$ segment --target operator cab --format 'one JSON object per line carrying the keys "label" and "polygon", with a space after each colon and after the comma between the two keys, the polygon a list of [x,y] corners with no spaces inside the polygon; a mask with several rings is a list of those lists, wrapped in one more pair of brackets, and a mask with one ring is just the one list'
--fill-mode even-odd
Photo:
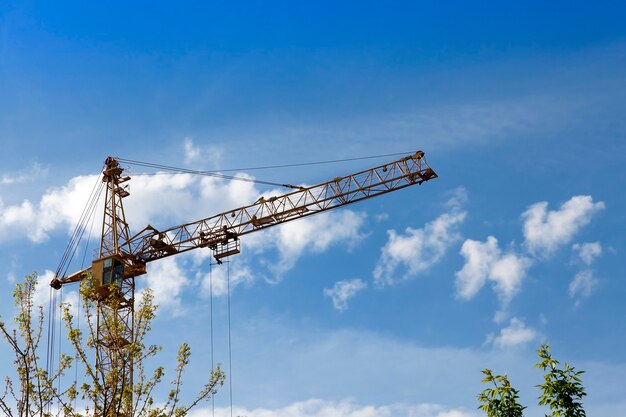
{"label": "operator cab", "polygon": [[121,287],[124,276],[124,264],[119,256],[114,255],[112,256],[106,257],[95,260],[93,263],[92,271],[96,286],[107,286],[112,284],[116,284]]}

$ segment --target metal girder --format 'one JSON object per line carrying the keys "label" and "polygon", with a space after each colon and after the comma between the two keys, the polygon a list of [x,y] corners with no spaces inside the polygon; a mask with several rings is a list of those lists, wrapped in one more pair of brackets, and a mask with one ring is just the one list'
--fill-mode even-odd
{"label": "metal girder", "polygon": [[253,204],[232,210],[194,222],[159,231],[150,226],[129,239],[130,251],[136,259],[145,262],[149,262],[201,247],[208,247],[217,252],[220,247],[229,245],[236,241],[240,236],[293,220],[336,208],[434,179],[437,175],[426,162],[422,150],[412,155],[383,165],[316,185],[282,195],[267,198],[263,197]]}
{"label": "metal girder", "polygon": [[[134,341],[134,294],[135,288],[134,275],[123,274],[114,282],[96,282],[97,288],[96,313],[97,317],[96,332],[96,371],[105,383],[107,389],[94,405],[96,415],[106,417],[114,415],[132,416],[133,354],[129,347]],[[131,178],[122,176],[123,170],[115,159],[109,157],[105,162],[105,169],[103,173],[103,180],[106,184],[106,193],[99,258],[92,265],[92,271],[96,276],[95,265],[106,258],[116,258],[126,267],[133,267],[134,263],[130,262],[129,229],[125,219],[122,199],[130,194],[119,185]],[[101,265],[98,265],[100,277],[96,277],[96,281],[102,281]]]}

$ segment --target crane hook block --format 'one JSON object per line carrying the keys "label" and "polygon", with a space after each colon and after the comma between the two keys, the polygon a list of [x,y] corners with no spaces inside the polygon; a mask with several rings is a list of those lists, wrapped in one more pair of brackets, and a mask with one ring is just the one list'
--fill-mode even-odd
{"label": "crane hook block", "polygon": [[50,285],[53,289],[58,290],[60,289],[62,285],[60,280],[56,277],[51,281]]}

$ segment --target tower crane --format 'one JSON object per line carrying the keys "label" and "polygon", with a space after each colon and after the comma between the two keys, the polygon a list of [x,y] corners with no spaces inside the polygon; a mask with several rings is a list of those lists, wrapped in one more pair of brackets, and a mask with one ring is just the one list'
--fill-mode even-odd
{"label": "tower crane", "polygon": [[[50,284],[55,289],[92,277],[95,287],[97,323],[96,330],[96,370],[105,376],[116,369],[116,378],[109,378],[102,403],[95,405],[97,415],[108,417],[106,402],[121,398],[124,391],[132,393],[133,363],[125,349],[133,340],[135,278],[147,273],[147,263],[199,248],[210,248],[217,263],[230,256],[240,253],[241,238],[248,234],[418,184],[419,185],[438,177],[425,160],[423,150],[382,165],[311,186],[302,187],[290,186],[294,191],[268,198],[262,197],[254,203],[202,219],[163,230],[158,230],[149,225],[134,235],[130,234],[122,201],[130,194],[122,185],[131,179],[113,156],[106,159],[102,175],[106,188],[103,221],[99,252],[89,267],[69,275],[56,274]],[[124,400],[122,415],[132,415],[132,400]],[[113,332],[107,322],[107,317],[122,325]],[[113,297],[117,302],[111,303]]]}

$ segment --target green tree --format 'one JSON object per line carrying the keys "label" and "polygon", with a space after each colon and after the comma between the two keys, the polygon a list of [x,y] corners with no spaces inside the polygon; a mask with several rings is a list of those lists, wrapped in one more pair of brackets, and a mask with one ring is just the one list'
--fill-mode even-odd
{"label": "green tree", "polygon": [[490,369],[485,369],[481,372],[486,376],[481,382],[493,384],[493,387],[487,387],[478,395],[478,399],[481,403],[479,408],[486,412],[488,417],[523,417],[523,409],[527,408],[518,403],[519,395],[519,391],[511,386],[507,375],[494,375]]}
{"label": "green tree", "polygon": [[60,357],[58,369],[54,374],[49,375],[42,365],[39,355],[40,346],[42,338],[44,319],[43,307],[39,306],[35,307],[33,303],[33,297],[37,282],[36,275],[26,276],[24,283],[18,283],[13,293],[14,303],[17,308],[15,319],[15,326],[9,326],[0,320],[0,330],[5,340],[14,354],[14,363],[17,375],[16,381],[6,378],[4,392],[0,398],[0,410],[7,416],[49,416],[48,411],[53,402],[57,400],[60,396],[59,392],[54,388],[57,381],[71,365],[73,359],[65,354]]}
{"label": "green tree", "polygon": [[[150,375],[146,372],[144,364],[147,359],[156,356],[161,348],[155,345],[145,346],[144,339],[155,317],[156,310],[150,290],[143,292],[135,311],[133,339],[119,348],[106,350],[118,356],[114,362],[121,365],[124,360],[132,360],[134,376],[132,385],[116,391],[108,388],[120,386],[110,382],[120,376],[118,370],[129,368],[124,366],[113,366],[107,374],[92,363],[97,342],[95,318],[96,289],[91,279],[83,280],[80,290],[83,310],[86,320],[87,336],[75,326],[69,304],[61,304],[62,318],[68,331],[68,338],[73,348],[73,356],[61,354],[57,368],[50,376],[42,365],[39,354],[43,331],[44,315],[42,306],[35,306],[33,300],[38,278],[35,273],[25,278],[23,283],[17,284],[13,296],[17,311],[14,329],[0,321],[0,330],[15,356],[16,378],[17,384],[10,378],[6,379],[4,392],[0,396],[0,411],[7,417],[39,417],[65,416],[84,417],[91,416],[160,417],[184,416],[201,401],[209,399],[224,382],[225,376],[218,365],[215,370],[210,370],[209,381],[199,391],[189,405],[182,405],[180,399],[183,373],[190,360],[191,350],[185,342],[180,346],[169,396],[161,401],[155,401],[154,393],[165,376],[164,367],[157,367]],[[59,388],[59,379],[75,364],[75,360],[82,364],[86,372],[82,381],[74,381],[69,387]],[[115,321],[117,316],[113,314],[107,317],[101,317],[113,331],[122,324]],[[116,299],[112,298],[108,302],[115,308]],[[123,413],[119,410],[131,410]]]}
{"label": "green tree", "polygon": [[586,394],[583,387],[581,377],[584,371],[577,371],[566,362],[562,370],[558,368],[559,362],[553,358],[548,345],[544,343],[537,352],[541,360],[534,366],[542,369],[547,372],[544,377],[544,383],[537,386],[543,391],[539,398],[539,405],[547,405],[552,413],[545,415],[551,417],[585,417],[586,415],[582,403],[582,399]]}
{"label": "green tree", "polygon": [[[577,371],[566,362],[562,370],[558,368],[559,362],[552,357],[549,345],[543,343],[537,352],[541,361],[534,366],[548,372],[544,376],[544,383],[536,386],[542,390],[539,399],[539,405],[549,407],[550,413],[545,417],[587,417],[581,401],[586,394],[583,387],[581,377],[584,371]],[[518,403],[519,391],[511,387],[506,374],[494,376],[491,370],[486,369],[482,371],[485,376],[482,383],[492,383],[493,387],[486,388],[477,396],[480,403],[479,408],[486,412],[489,417],[521,417],[525,408]]]}

